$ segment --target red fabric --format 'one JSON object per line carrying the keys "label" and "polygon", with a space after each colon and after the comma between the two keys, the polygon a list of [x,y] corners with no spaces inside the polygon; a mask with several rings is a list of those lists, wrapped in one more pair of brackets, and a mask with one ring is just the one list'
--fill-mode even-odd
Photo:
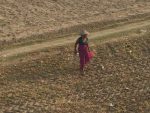
{"label": "red fabric", "polygon": [[94,54],[93,52],[88,50],[88,46],[86,45],[79,45],[78,52],[79,50],[80,64],[80,68],[82,71],[85,65],[86,64],[93,58]]}
{"label": "red fabric", "polygon": [[88,56],[89,60],[93,58],[94,54],[94,52],[93,51],[89,51],[88,54]]}

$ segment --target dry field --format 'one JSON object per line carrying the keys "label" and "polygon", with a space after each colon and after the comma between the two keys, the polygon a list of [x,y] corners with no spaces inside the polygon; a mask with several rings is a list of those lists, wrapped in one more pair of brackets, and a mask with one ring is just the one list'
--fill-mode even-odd
{"label": "dry field", "polygon": [[[0,113],[149,113],[150,109],[150,27],[150,0],[69,0],[0,0]],[[73,54],[74,47],[73,43],[77,35],[82,28],[85,28],[92,33],[90,35],[91,47],[96,53],[96,55],[87,67],[85,75],[80,75],[79,70],[79,58]]]}
{"label": "dry field", "polygon": [[[0,0],[0,40],[6,41],[7,40],[15,40],[21,38],[29,38],[33,37],[38,39],[37,35],[36,38],[35,35],[46,33],[52,33],[62,29],[65,28],[76,26],[80,26],[95,22],[98,22],[103,23],[107,21],[114,21],[122,19],[127,18],[134,15],[136,18],[136,15],[140,15],[144,14],[149,15],[150,11],[150,1],[148,0],[42,0],[44,1],[38,0]],[[73,30],[74,33],[78,30]],[[71,31],[67,31],[65,32],[69,32]]]}
{"label": "dry field", "polygon": [[[150,65],[150,33],[145,34],[140,36],[134,35],[136,36],[125,37],[120,39],[114,40],[110,40],[102,42],[101,40],[96,40],[92,43],[95,45],[91,48],[96,51],[96,55],[87,68],[86,74],[83,76],[80,75],[78,71],[78,66],[79,58],[73,56],[73,45],[62,46],[55,48],[47,48],[40,52],[31,53],[23,60],[20,59],[19,61],[10,65],[1,66],[0,71],[0,112],[5,113],[49,113],[149,113],[150,109]],[[51,54],[55,52],[55,54]]]}

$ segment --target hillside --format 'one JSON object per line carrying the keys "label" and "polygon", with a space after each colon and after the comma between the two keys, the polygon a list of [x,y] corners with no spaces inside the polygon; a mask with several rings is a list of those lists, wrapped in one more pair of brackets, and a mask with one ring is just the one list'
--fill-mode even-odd
{"label": "hillside", "polygon": [[[73,45],[61,46],[56,48],[46,49],[40,52],[31,53],[28,57],[36,57],[35,59],[31,59],[23,61],[21,60],[15,64],[3,66],[0,70],[0,111],[5,112],[23,112],[50,113],[107,113],[148,113],[150,109],[149,97],[149,93],[150,67],[150,34],[145,34],[145,35],[127,38],[127,37],[115,40],[111,40],[101,43],[101,40],[95,40],[93,48],[96,52],[96,55],[92,62],[90,63],[84,76],[81,76],[78,71],[78,58],[73,56],[72,52],[73,48]],[[53,51],[56,53],[52,55]]]}
{"label": "hillside", "polygon": [[35,39],[34,35],[42,34],[45,32],[54,32],[58,30],[63,28],[67,28],[73,26],[88,24],[94,22],[100,22],[102,23],[106,21],[111,21],[121,19],[128,17],[132,15],[147,14],[149,15],[150,11],[150,4],[149,0],[81,0],[42,0],[44,1],[38,0],[21,0],[23,1],[17,0],[0,0],[0,40],[2,41],[13,40],[20,38],[24,38],[28,37],[29,39],[32,35]]}

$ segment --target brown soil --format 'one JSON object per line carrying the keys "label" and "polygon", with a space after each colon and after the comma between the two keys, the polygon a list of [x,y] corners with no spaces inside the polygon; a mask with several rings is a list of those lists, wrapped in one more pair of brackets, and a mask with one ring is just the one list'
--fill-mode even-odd
{"label": "brown soil", "polygon": [[73,56],[72,52],[73,46],[58,47],[56,50],[61,52],[56,53],[56,55],[51,55],[52,50],[47,48],[42,55],[37,55],[40,53],[32,53],[30,57],[37,56],[39,57],[36,59],[32,59],[29,61],[22,62],[15,64],[4,66],[0,69],[0,111],[4,112],[36,112],[69,113],[67,112],[75,113],[79,113],[83,112],[88,113],[120,113],[124,112],[129,113],[148,113],[150,108],[149,97],[150,61],[150,33],[140,37],[131,37],[114,41],[110,41],[102,44],[98,40],[94,43],[95,45],[92,49],[96,50],[96,55],[86,69],[85,75],[80,75],[78,69],[79,65],[79,61],[78,57]]}
{"label": "brown soil", "polygon": [[22,1],[18,0],[1,0],[0,3],[0,40],[12,40],[20,38],[26,38],[26,37],[30,38],[31,35],[35,35],[42,34],[45,32],[54,32],[60,29],[80,25],[87,24],[95,22],[100,22],[116,20],[121,19],[134,15],[149,13],[150,13],[150,4],[149,0],[91,0],[93,1],[87,0],[82,0],[82,2],[79,0],[43,0],[45,1],[37,0],[26,0]]}
{"label": "brown soil", "polygon": [[[149,113],[150,109],[149,93],[150,79],[150,35],[149,31],[150,5],[150,0],[82,0],[82,2],[78,0],[33,0],[0,0],[0,72],[0,113],[29,113],[33,112],[38,113]],[[81,75],[79,72],[79,56],[74,56],[73,51],[74,47],[72,43],[76,38],[74,33],[79,31],[84,28],[93,31],[97,28],[97,32],[91,32],[91,39],[97,39],[92,41],[92,45],[91,49],[95,52],[95,56],[91,62],[86,67],[85,75]],[[55,38],[66,34],[70,36],[67,38],[66,36],[56,40]],[[99,40],[106,38],[107,35],[111,35],[105,41]],[[39,42],[31,42],[33,37],[33,41],[40,38]],[[125,31],[129,31],[129,35],[123,32]],[[12,44],[17,42],[16,46]],[[121,36],[117,34],[121,32]],[[44,42],[40,42],[42,38]],[[30,41],[27,45],[26,41]],[[55,40],[48,40],[52,38]],[[6,44],[2,45],[4,41]],[[130,33],[133,29],[134,32]],[[72,37],[74,40],[70,40]]]}
{"label": "brown soil", "polygon": [[[48,39],[46,42],[42,42],[34,44],[27,45],[14,48],[6,50],[1,51],[0,56],[1,59],[3,59],[14,56],[21,54],[23,54],[36,51],[41,50],[48,47],[54,47],[68,44],[73,43],[74,43],[77,38],[77,36],[70,36],[72,37],[68,36],[70,37],[60,38],[62,39],[52,40],[48,41]],[[104,31],[95,32],[91,33],[89,37],[90,39],[94,39],[104,37],[108,35],[118,34],[119,33],[133,30],[137,29],[141,29],[141,30],[145,27],[146,27],[150,26],[150,22],[148,19],[147,21],[137,22],[138,23],[133,23],[126,25],[120,26],[112,29],[102,30]]]}

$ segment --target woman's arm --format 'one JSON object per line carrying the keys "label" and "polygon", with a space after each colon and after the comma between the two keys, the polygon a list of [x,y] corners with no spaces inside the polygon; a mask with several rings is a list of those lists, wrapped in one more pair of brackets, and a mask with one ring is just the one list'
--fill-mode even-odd
{"label": "woman's arm", "polygon": [[88,37],[87,39],[87,43],[88,51],[90,51],[89,42]]}
{"label": "woman's arm", "polygon": [[89,51],[90,51],[89,44],[87,44],[88,50]]}
{"label": "woman's arm", "polygon": [[77,47],[77,46],[79,43],[79,38],[78,38],[75,43],[74,53],[77,54],[77,50],[78,52]]}

